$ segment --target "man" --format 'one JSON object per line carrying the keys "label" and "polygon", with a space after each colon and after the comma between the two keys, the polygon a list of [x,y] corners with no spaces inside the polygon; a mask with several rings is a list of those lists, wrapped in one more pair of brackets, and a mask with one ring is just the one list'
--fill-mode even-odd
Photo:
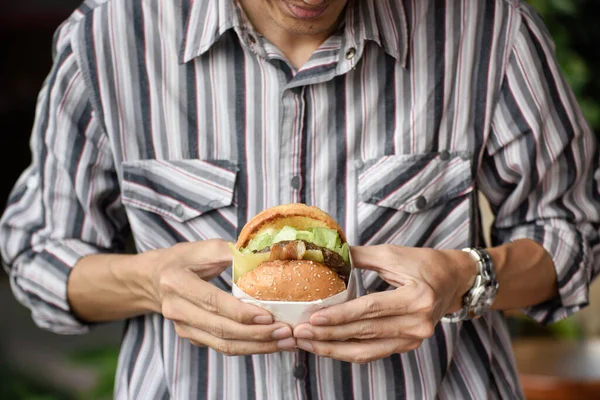
{"label": "man", "polygon": [[[278,0],[110,1],[85,4],[56,32],[54,67],[41,93],[32,140],[33,162],[17,183],[2,221],[0,243],[16,297],[31,309],[37,325],[58,333],[78,334],[103,321],[127,320],[116,378],[115,398],[139,399],[171,398],[260,399],[522,398],[502,309],[522,308],[541,323],[554,323],[586,305],[599,249],[598,156],[595,140],[556,64],[549,35],[532,10],[520,1]],[[231,256],[225,243],[233,241],[246,220],[267,207],[294,201],[315,205],[330,213],[345,228],[360,283],[358,299],[313,314],[310,322],[291,329],[260,308],[241,303],[229,294]],[[483,250],[477,192],[488,196],[494,212],[493,247]],[[130,232],[137,254],[124,254]]]}

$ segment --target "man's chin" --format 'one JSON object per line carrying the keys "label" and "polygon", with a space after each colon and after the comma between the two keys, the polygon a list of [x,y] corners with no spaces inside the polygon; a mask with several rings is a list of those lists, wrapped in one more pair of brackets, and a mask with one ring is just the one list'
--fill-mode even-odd
{"label": "man's chin", "polygon": [[340,15],[330,16],[334,10],[331,9],[331,5],[327,5],[318,12],[311,13],[308,8],[301,10],[291,2],[284,0],[278,0],[278,10],[281,17],[278,18],[280,27],[292,34],[302,36],[320,35],[326,33],[332,32],[339,19]]}

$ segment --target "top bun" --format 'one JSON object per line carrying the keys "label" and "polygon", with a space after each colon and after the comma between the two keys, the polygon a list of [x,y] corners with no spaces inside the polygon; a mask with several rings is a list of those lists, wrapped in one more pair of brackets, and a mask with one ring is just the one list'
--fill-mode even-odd
{"label": "top bun", "polygon": [[246,247],[251,240],[265,231],[273,229],[279,230],[286,226],[290,226],[298,230],[306,230],[307,228],[320,227],[332,229],[337,231],[343,244],[346,240],[345,234],[339,225],[329,214],[314,206],[310,206],[300,203],[295,203],[291,204],[281,205],[264,210],[251,219],[243,228],[240,233],[235,248],[240,249]]}

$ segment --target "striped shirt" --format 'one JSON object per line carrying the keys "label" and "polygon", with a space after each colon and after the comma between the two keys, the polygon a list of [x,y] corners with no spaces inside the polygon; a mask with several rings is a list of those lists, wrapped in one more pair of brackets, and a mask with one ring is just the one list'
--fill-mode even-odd
{"label": "striped shirt", "polygon": [[[66,297],[66,281],[72,267],[83,255],[125,251],[130,233],[139,252],[171,246],[177,242],[219,238],[233,241],[245,221],[266,207],[300,201],[320,207],[341,222],[351,244],[369,245],[387,243],[418,247],[453,248],[483,245],[477,193],[487,196],[496,215],[492,235],[494,245],[528,237],[541,243],[555,260],[560,296],[524,311],[545,324],[564,318],[588,303],[588,286],[598,268],[600,204],[597,144],[555,60],[550,35],[530,7],[518,0],[350,0],[342,25],[299,70],[291,67],[282,53],[253,29],[233,0],[110,1],[85,2],[58,30],[54,39],[54,66],[41,91],[31,143],[34,160],[15,185],[1,223],[0,246],[16,298],[29,307],[38,326],[62,334],[80,334],[91,328],[73,316]],[[472,399],[523,398],[504,314],[490,311],[479,320],[453,324],[440,323],[419,349],[366,364],[349,364],[303,352],[233,357],[193,345],[177,336],[172,323],[156,313],[127,320],[117,371],[115,399]],[[359,272],[359,294],[390,289],[374,272]],[[212,282],[225,291],[231,290],[229,269]]]}

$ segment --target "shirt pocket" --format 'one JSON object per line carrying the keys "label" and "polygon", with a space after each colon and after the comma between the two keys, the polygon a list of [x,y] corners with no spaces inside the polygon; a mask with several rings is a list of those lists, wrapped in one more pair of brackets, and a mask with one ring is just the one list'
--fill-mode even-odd
{"label": "shirt pocket", "polygon": [[184,160],[137,160],[123,163],[122,201],[129,215],[130,225],[139,250],[167,247],[182,241],[191,241],[215,238],[233,239],[237,226],[237,215],[234,204],[235,186],[238,168],[236,164],[227,160],[209,160],[188,159]]}
{"label": "shirt pocket", "polygon": [[398,155],[386,156],[365,162],[358,175],[358,227],[361,244],[391,243],[400,245],[418,247],[457,247],[466,245],[470,241],[471,229],[471,217],[473,205],[474,181],[472,177],[472,164],[470,152],[449,152],[411,155]]}

